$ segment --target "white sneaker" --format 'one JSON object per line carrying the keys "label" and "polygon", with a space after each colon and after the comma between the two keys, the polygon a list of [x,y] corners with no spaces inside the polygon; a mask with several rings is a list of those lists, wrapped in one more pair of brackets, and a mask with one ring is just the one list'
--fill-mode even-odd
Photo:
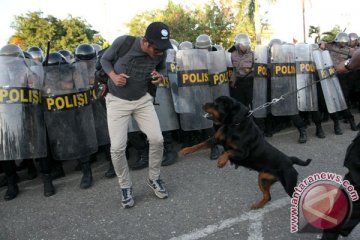
{"label": "white sneaker", "polygon": [[160,179],[154,180],[150,180],[149,178],[148,183],[148,184],[150,187],[154,192],[157,197],[161,199],[164,199],[168,197],[168,194],[163,184],[164,184],[162,180]]}

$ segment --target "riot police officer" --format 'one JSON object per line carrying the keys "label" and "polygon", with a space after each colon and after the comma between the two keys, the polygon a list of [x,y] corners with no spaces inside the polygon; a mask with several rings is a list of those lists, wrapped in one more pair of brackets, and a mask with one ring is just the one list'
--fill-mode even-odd
{"label": "riot police officer", "polygon": [[89,77],[84,73],[87,73],[86,65],[79,62],[68,63],[64,57],[59,53],[54,52],[49,54],[48,58],[45,58],[44,63],[45,77],[43,89],[44,102],[46,103],[44,115],[48,134],[49,145],[51,150],[52,158],[58,161],[80,159],[83,176],[80,184],[80,188],[88,188],[92,186],[93,180],[90,162],[90,155],[96,153],[98,148],[93,113],[91,103],[91,95]]}
{"label": "riot police officer", "polygon": [[[195,47],[197,49],[204,49],[210,51],[217,51],[217,49],[213,47],[212,42],[212,41],[209,35],[205,34],[201,34],[196,38]],[[220,156],[220,152],[219,149],[217,145],[213,145],[212,147],[211,145],[210,158],[212,160],[216,160]],[[206,137],[204,138],[209,138],[213,136],[215,134],[215,130],[213,126],[212,128],[210,128],[204,129],[203,134]]]}
{"label": "riot police officer", "polygon": [[[270,66],[271,88],[271,99],[278,98],[283,95],[287,93],[296,91],[297,87],[296,82],[296,78],[295,65],[295,52],[294,45],[283,43],[279,43],[282,41],[271,41],[269,45],[270,55],[270,62],[267,64]],[[296,94],[291,94],[284,99],[275,104],[271,105],[271,109],[272,115],[276,116],[285,117],[289,117],[299,132],[298,143],[306,143],[307,139],[306,126],[304,120],[300,117],[297,105],[297,98]],[[276,66],[287,66],[286,69],[294,69],[285,72],[277,71],[278,67]]]}
{"label": "riot police officer", "polygon": [[[7,184],[8,188],[4,197],[5,200],[12,200],[18,195],[19,191],[16,176],[15,160],[22,159],[31,159],[38,158],[40,163],[40,170],[43,174],[44,190],[44,195],[48,197],[55,193],[50,173],[50,167],[46,158],[47,153],[46,148],[46,137],[45,126],[43,116],[43,109],[41,105],[41,90],[43,78],[41,65],[35,61],[28,65],[25,60],[22,50],[16,45],[10,44],[1,48],[0,53],[0,86],[6,86],[5,91],[17,92],[20,97],[14,98],[14,94],[10,94],[2,99],[3,103],[0,107],[2,122],[0,126],[1,135],[0,160],[7,178]],[[32,59],[27,60],[32,62]]]}
{"label": "riot police officer", "polygon": [[[105,177],[112,178],[116,176],[113,165],[111,160],[110,147],[110,140],[108,130],[107,121],[107,117],[105,99],[102,97],[96,97],[99,95],[95,93],[92,98],[92,106],[95,125],[96,134],[99,151],[104,151],[106,160],[109,161],[109,170],[105,173]],[[87,77],[89,83],[92,88],[92,92],[97,90],[94,88],[95,80],[95,73],[96,59],[97,53],[93,45],[87,44],[80,44],[75,50],[75,61],[80,64],[84,64],[86,69]],[[96,153],[92,154],[92,159],[96,159]]]}
{"label": "riot police officer", "polygon": [[[348,47],[349,37],[346,33],[341,32],[336,35],[334,40],[335,44],[326,44],[326,49],[329,50],[334,66],[337,66],[341,62],[351,57],[351,49]],[[346,73],[342,74],[338,73],[337,76],[339,80],[343,94],[347,103],[349,107],[349,96],[350,88],[349,90],[350,82],[350,73]],[[354,117],[348,108],[339,112],[338,114],[342,116],[350,125],[350,129],[354,131],[358,130],[354,120]]]}

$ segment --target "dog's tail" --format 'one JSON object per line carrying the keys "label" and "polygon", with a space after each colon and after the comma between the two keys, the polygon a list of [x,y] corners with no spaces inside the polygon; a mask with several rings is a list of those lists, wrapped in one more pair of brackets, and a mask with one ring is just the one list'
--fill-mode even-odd
{"label": "dog's tail", "polygon": [[302,160],[296,157],[290,157],[291,160],[293,164],[299,165],[301,166],[305,166],[309,165],[312,160],[313,159],[308,159],[305,161]]}

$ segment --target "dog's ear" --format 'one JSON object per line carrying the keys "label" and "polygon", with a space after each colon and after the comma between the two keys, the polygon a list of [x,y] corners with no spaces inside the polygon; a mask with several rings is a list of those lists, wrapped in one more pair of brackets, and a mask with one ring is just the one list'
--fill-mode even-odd
{"label": "dog's ear", "polygon": [[227,116],[226,121],[227,124],[234,123],[234,124],[239,123],[246,117],[249,111],[249,109],[244,105],[242,103],[235,100]]}

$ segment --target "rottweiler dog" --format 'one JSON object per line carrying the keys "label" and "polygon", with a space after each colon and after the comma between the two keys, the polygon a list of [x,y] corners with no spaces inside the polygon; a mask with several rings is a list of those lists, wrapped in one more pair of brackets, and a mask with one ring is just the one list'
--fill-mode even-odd
{"label": "rottweiler dog", "polygon": [[217,164],[219,168],[224,167],[229,160],[235,167],[242,166],[259,172],[258,179],[258,184],[263,196],[261,200],[251,206],[252,209],[262,208],[265,204],[271,200],[270,188],[275,182],[280,181],[288,195],[291,197],[294,191],[294,187],[296,186],[298,173],[292,164],[304,166],[310,165],[311,159],[304,161],[296,157],[290,157],[271,145],[265,140],[261,131],[249,116],[249,110],[243,104],[230,97],[223,96],[218,98],[213,103],[207,103],[202,107],[214,124],[221,125],[213,137],[199,144],[189,147],[180,150],[179,155],[182,156],[207,148],[213,143],[220,144],[224,147],[224,151],[218,160]]}

